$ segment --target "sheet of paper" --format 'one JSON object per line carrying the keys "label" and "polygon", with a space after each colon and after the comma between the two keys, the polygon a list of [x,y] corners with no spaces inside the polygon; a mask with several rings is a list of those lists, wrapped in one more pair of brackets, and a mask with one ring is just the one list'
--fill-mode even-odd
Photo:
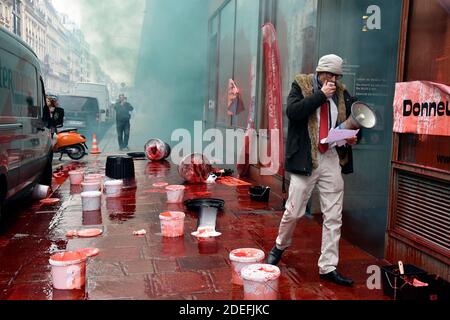
{"label": "sheet of paper", "polygon": [[324,144],[328,143],[329,144],[335,143],[335,142],[339,144],[346,140],[354,137],[358,134],[359,130],[360,129],[356,130],[336,129],[331,129],[329,133],[329,134],[328,138],[321,140],[321,143]]}

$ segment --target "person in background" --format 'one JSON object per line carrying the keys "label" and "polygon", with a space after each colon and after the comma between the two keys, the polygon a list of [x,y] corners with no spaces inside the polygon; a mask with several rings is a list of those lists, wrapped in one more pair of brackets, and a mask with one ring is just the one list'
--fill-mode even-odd
{"label": "person in background", "polygon": [[131,112],[135,109],[127,101],[127,99],[124,94],[120,94],[118,102],[114,106],[116,114],[116,125],[118,137],[118,141],[119,147],[121,151],[125,150],[128,151],[129,149],[128,145],[129,141]]}
{"label": "person in background", "polygon": [[339,243],[341,235],[343,201],[344,195],[344,182],[342,174],[353,173],[352,146],[357,143],[357,137],[346,140],[347,145],[341,147],[321,143],[322,139],[327,138],[330,129],[335,128],[345,121],[351,112],[351,105],[357,100],[348,93],[341,81],[343,73],[343,59],[336,55],[332,54],[321,57],[316,70],[316,74],[308,75],[298,75],[295,79],[287,101],[288,133],[286,153],[286,171],[292,173],[290,183],[289,196],[280,225],[276,244],[268,255],[268,263],[275,265],[281,260],[283,252],[291,245],[297,222],[305,213],[308,201],[315,186],[318,187],[323,218],[323,226],[321,255],[318,262],[320,278],[344,286],[353,286],[353,281],[337,272],[337,268],[339,260]]}
{"label": "person in background", "polygon": [[52,139],[56,133],[57,135],[57,128],[63,127],[64,119],[64,109],[59,106],[58,98],[56,96],[46,95],[46,106],[44,110],[43,117],[44,122],[47,124],[47,128],[50,128]]}

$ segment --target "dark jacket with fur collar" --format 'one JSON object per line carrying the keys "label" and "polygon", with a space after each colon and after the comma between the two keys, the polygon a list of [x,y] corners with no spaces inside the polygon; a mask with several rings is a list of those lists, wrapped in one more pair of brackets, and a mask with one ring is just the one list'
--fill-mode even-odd
{"label": "dark jacket with fur collar", "polygon": [[[287,116],[289,120],[288,129],[288,135],[286,149],[286,171],[297,174],[308,176],[312,175],[312,171],[318,167],[318,121],[316,111],[325,103],[327,99],[324,93],[320,90],[314,92],[313,79],[315,75],[298,75],[293,85],[287,101]],[[350,96],[344,85],[338,82],[337,87],[338,125],[346,120],[351,113],[351,105],[357,100]],[[342,173],[348,174],[353,172],[352,150],[350,146],[344,146],[337,149],[341,161]]]}

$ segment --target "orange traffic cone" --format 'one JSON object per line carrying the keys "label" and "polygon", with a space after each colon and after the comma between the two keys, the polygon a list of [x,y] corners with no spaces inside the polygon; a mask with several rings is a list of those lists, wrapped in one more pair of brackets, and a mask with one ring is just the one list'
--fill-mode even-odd
{"label": "orange traffic cone", "polygon": [[90,153],[93,154],[100,154],[101,152],[99,148],[98,147],[97,143],[96,134],[93,134],[93,139],[92,148]]}

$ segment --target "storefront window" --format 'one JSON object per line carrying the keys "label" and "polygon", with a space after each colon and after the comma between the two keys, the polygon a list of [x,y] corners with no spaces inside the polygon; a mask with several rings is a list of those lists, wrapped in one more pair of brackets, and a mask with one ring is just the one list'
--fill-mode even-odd
{"label": "storefront window", "polygon": [[[450,15],[448,2],[439,0],[421,1],[415,1],[411,2],[411,8],[408,32],[408,42],[406,50],[405,81],[430,81],[450,85]],[[450,171],[450,137],[406,134],[401,134],[400,139],[399,161],[422,165],[443,170]],[[432,21],[428,17],[433,17]]]}
{"label": "storefront window", "polygon": [[[316,37],[317,23],[317,0],[282,0],[277,2],[276,28],[278,37],[282,78],[282,92],[285,138],[287,137],[287,130],[288,120],[286,116],[287,98],[291,89],[292,84],[296,75],[302,73],[308,74],[313,72],[317,57],[317,41]],[[267,126],[265,118],[262,122],[263,127]]]}
{"label": "storefront window", "polygon": [[233,118],[233,125],[238,127],[245,128],[247,124],[248,113],[251,105],[256,103],[256,73],[258,49],[258,38],[260,26],[259,21],[259,0],[237,0],[236,23],[236,32],[234,74],[234,79],[240,90],[240,104],[237,110],[237,114]]}
{"label": "storefront window", "polygon": [[235,13],[235,8],[236,4],[234,0],[228,2],[226,6],[221,10],[220,15],[219,56],[218,89],[219,96],[218,97],[217,122],[220,125],[228,126],[231,124],[230,117],[228,114],[228,105],[227,101],[228,95],[228,80],[233,78],[234,39]]}

